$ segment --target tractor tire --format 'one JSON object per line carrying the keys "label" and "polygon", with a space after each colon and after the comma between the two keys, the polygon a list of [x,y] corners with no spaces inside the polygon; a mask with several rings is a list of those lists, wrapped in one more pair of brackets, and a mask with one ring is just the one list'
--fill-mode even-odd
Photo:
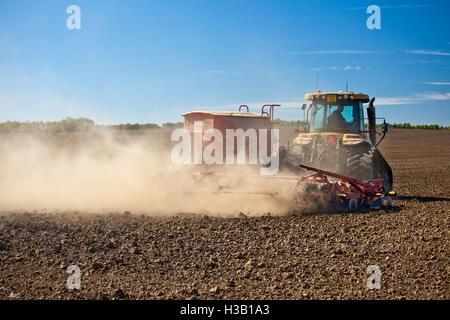
{"label": "tractor tire", "polygon": [[386,197],[381,198],[381,203],[384,208],[388,208],[387,209],[392,207],[392,198],[388,196],[384,196]]}
{"label": "tractor tire", "polygon": [[347,176],[363,181],[372,180],[374,176],[373,163],[373,156],[375,148],[365,144],[361,146],[353,146],[347,148]]}
{"label": "tractor tire", "polygon": [[374,153],[374,168],[375,176],[378,178],[382,178],[383,180],[383,187],[386,192],[391,191],[393,187],[393,175],[391,167],[389,165],[378,149],[376,149]]}
{"label": "tractor tire", "polygon": [[351,198],[353,199],[350,199],[348,203],[348,207],[349,211],[354,211],[359,208],[358,200],[355,198]]}

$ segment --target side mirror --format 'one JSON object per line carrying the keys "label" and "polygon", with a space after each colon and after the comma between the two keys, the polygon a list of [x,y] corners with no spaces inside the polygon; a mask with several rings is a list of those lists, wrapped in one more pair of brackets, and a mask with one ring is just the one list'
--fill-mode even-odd
{"label": "side mirror", "polygon": [[387,133],[388,131],[388,125],[385,120],[382,125],[382,131],[383,133]]}
{"label": "side mirror", "polygon": [[305,110],[307,106],[307,105],[308,104],[304,103],[301,108],[303,110]]}

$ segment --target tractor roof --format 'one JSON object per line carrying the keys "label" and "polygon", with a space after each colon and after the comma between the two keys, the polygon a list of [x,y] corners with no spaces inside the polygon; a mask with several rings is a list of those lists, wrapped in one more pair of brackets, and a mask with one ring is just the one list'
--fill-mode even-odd
{"label": "tractor roof", "polygon": [[201,114],[215,116],[225,116],[242,117],[246,117],[261,118],[261,113],[242,112],[232,111],[192,111],[194,112],[190,112],[183,114],[182,115],[182,116],[186,116],[194,114]]}
{"label": "tractor roof", "polygon": [[[309,93],[305,95],[305,99],[309,100],[320,99],[325,99],[325,97],[330,96],[336,96],[337,99],[332,99],[335,101],[338,99],[348,99],[359,100],[364,103],[369,102],[369,96],[365,94],[361,93],[345,92],[340,91],[338,92],[323,92],[319,91],[315,93]],[[328,99],[327,97],[327,101],[331,101]]]}

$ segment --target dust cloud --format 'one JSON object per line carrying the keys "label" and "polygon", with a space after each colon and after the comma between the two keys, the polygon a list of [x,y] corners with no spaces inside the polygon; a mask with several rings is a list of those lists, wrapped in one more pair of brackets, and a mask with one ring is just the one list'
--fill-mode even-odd
{"label": "dust cloud", "polygon": [[[160,129],[146,130],[142,132],[133,132],[105,129],[96,129],[88,132],[78,133],[40,133],[0,134],[0,212],[17,211],[60,212],[73,211],[99,213],[112,213],[128,211],[135,213],[158,215],[185,213],[223,215],[236,215],[242,212],[248,215],[273,214],[283,214],[288,210],[286,198],[290,187],[285,181],[273,180],[258,177],[259,168],[232,168],[222,166],[220,176],[209,176],[202,178],[196,172],[213,169],[196,166],[174,165],[170,159],[170,130]],[[249,194],[244,192],[279,192],[277,197],[264,194]]]}

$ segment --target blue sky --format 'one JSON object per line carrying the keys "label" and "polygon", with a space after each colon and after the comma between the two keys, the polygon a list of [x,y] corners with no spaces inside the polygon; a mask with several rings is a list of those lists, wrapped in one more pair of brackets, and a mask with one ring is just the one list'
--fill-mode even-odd
{"label": "blue sky", "polygon": [[[240,104],[249,104],[255,112],[262,103],[281,103],[284,107],[277,110],[276,116],[285,119],[303,118],[297,107],[304,103],[304,94],[317,90],[317,73],[321,91],[344,90],[347,81],[350,90],[375,96],[378,116],[387,118],[389,122],[402,122],[450,125],[450,3],[446,1],[292,1],[288,0],[268,1],[227,0],[147,1],[76,0],[70,1],[0,0],[0,121],[59,120],[67,116],[88,117],[99,123],[120,123],[182,121],[181,113],[202,109],[235,109]],[[81,8],[81,30],[69,30],[66,26],[66,8],[73,3]],[[368,30],[366,8],[373,4],[381,7],[381,30]]]}

